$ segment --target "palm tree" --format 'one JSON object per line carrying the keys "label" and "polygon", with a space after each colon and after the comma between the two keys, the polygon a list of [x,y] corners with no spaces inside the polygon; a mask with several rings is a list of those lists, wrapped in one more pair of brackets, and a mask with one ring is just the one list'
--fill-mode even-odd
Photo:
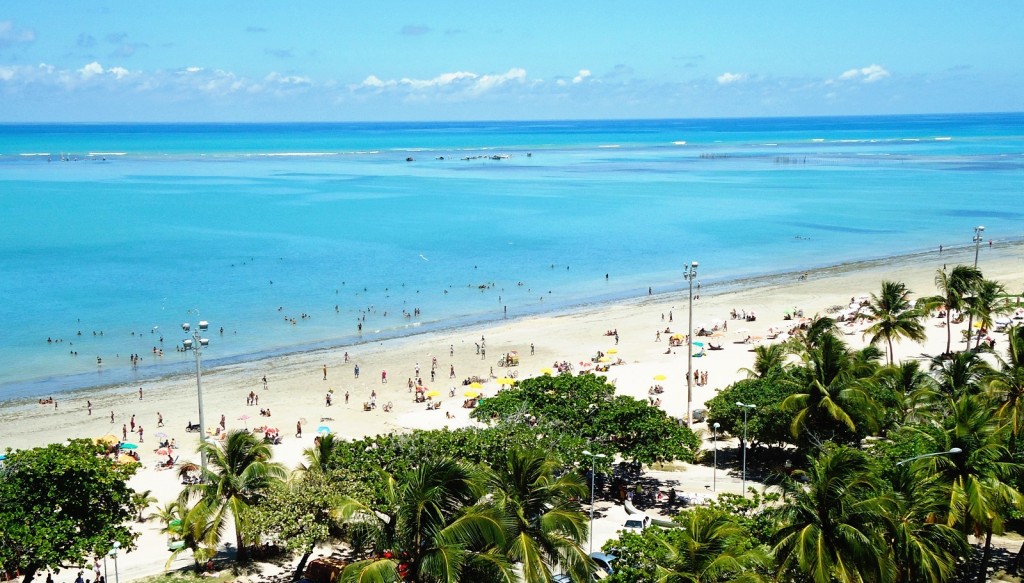
{"label": "palm tree", "polygon": [[[981,328],[990,329],[994,326],[993,316],[1003,315],[1010,310],[1010,304],[1005,296],[1006,292],[1004,285],[992,280],[982,279],[976,286],[968,304],[969,322],[968,329],[969,333],[973,333],[973,321],[976,317]],[[975,348],[979,347],[982,335],[976,335]]]}
{"label": "palm tree", "polygon": [[925,328],[921,321],[921,313],[914,309],[909,299],[910,292],[902,282],[883,281],[880,293],[871,295],[871,299],[868,304],[866,317],[873,322],[864,332],[864,336],[871,334],[871,344],[884,340],[888,346],[888,363],[893,364],[893,341],[903,338],[920,342],[926,338]]}
{"label": "palm tree", "polygon": [[224,529],[229,518],[233,519],[236,537],[237,551],[236,559],[240,562],[246,559],[246,549],[243,538],[242,522],[247,509],[257,500],[272,481],[285,479],[287,472],[281,464],[270,461],[272,453],[269,445],[242,429],[228,432],[223,448],[214,443],[204,441],[199,448],[206,456],[209,466],[202,478],[202,483],[185,487],[182,500],[184,505],[193,496],[198,498],[197,507],[208,516],[219,532]]}
{"label": "palm tree", "polygon": [[340,577],[342,582],[384,581],[439,582],[456,582],[463,579],[463,574],[475,569],[487,572],[490,580],[512,581],[513,575],[500,551],[505,543],[505,532],[509,526],[495,509],[476,504],[482,494],[476,471],[468,465],[450,460],[425,461],[399,480],[382,472],[384,500],[378,509],[350,497],[340,504],[338,516],[349,528],[356,547],[365,542],[370,551],[368,557],[347,566]]}
{"label": "palm tree", "polygon": [[874,404],[852,369],[854,362],[845,344],[832,333],[823,333],[816,339],[816,343],[802,354],[803,365],[793,371],[792,378],[783,382],[795,384],[795,392],[787,397],[781,405],[782,409],[796,413],[791,425],[791,430],[795,438],[805,431],[814,431],[837,422],[853,433],[857,430],[853,414],[858,414],[869,423],[873,424]]}
{"label": "palm tree", "polygon": [[933,358],[931,362],[931,370],[936,379],[939,391],[947,396],[955,398],[964,393],[976,394],[982,390],[982,382],[991,371],[991,367],[975,352],[959,352],[946,359],[939,357]]}
{"label": "palm tree", "polygon": [[997,414],[1009,425],[1011,434],[1008,446],[1011,455],[1015,454],[1018,440],[1024,427],[1024,328],[1014,326],[1008,332],[1008,345],[1006,358],[996,355],[999,368],[990,372],[987,378],[990,394],[998,404]]}
{"label": "palm tree", "polygon": [[868,457],[862,452],[846,447],[836,447],[811,460],[809,470],[797,470],[792,477],[785,477],[781,484],[783,498],[781,506],[772,510],[781,524],[774,549],[781,577],[794,570],[813,583],[877,583],[891,580],[895,567],[887,543],[881,535],[887,513],[891,511],[893,500],[891,496],[883,493],[877,474]]}
{"label": "palm tree", "polygon": [[204,505],[198,503],[191,507],[187,505],[186,500],[180,499],[165,505],[160,512],[161,520],[165,522],[160,532],[170,538],[180,541],[181,545],[171,549],[171,553],[165,564],[165,570],[169,569],[173,561],[184,552],[189,551],[193,553],[194,566],[197,573],[202,572],[203,564],[216,554],[217,541],[220,535],[216,524],[212,522]]}
{"label": "palm tree", "polygon": [[875,376],[875,380],[879,387],[889,390],[896,395],[900,409],[900,423],[919,422],[928,418],[933,404],[940,398],[940,394],[936,389],[936,385],[932,377],[921,369],[921,363],[915,359],[881,368]]}
{"label": "palm tree", "polygon": [[923,463],[895,467],[892,483],[896,502],[887,512],[886,538],[891,541],[894,563],[897,567],[895,583],[943,583],[952,579],[956,574],[959,558],[967,555],[969,547],[965,536],[947,524],[934,520],[934,516],[943,514],[945,509],[944,488],[935,475],[929,473]]}
{"label": "palm tree", "polygon": [[741,372],[745,372],[748,378],[756,378],[763,379],[775,376],[785,370],[785,364],[788,353],[786,344],[780,343],[775,344],[761,345],[756,346],[754,350],[755,356],[753,367],[749,369],[740,369]]}
{"label": "palm tree", "polygon": [[155,503],[159,500],[153,495],[151,490],[143,490],[145,491],[131,493],[131,505],[136,509],[137,515],[136,520],[141,523],[146,521],[146,518],[144,518],[143,513],[151,504]]}
{"label": "palm tree", "polygon": [[541,450],[525,450],[517,448],[509,451],[503,460],[485,472],[483,484],[491,494],[491,503],[509,525],[503,550],[511,563],[520,564],[526,583],[544,583],[552,580],[551,568],[557,563],[578,580],[583,580],[591,576],[592,564],[581,544],[587,537],[588,527],[587,516],[580,511],[579,500],[586,495],[587,489],[580,477],[572,472],[556,478],[557,461]]}
{"label": "palm tree", "polygon": [[958,447],[962,452],[956,455],[931,457],[924,461],[927,474],[934,475],[945,488],[946,496],[944,507],[946,511],[945,521],[947,525],[960,529],[962,533],[985,537],[982,560],[978,576],[979,583],[985,582],[987,564],[991,555],[991,537],[1004,531],[1004,518],[1010,510],[1024,508],[1024,499],[1011,482],[1022,473],[1024,466],[1009,460],[1008,451],[1005,445],[1007,429],[983,395],[964,394],[950,403],[944,423],[945,429],[940,442],[934,444],[934,451],[947,451]]}
{"label": "palm tree", "polygon": [[749,533],[728,514],[715,510],[699,508],[682,514],[677,520],[683,528],[670,531],[662,541],[666,554],[656,566],[655,576],[660,583],[714,583],[719,582],[742,583],[758,583],[766,580],[761,571],[767,569],[770,562],[768,554],[760,547],[748,548]]}
{"label": "palm tree", "polygon": [[316,473],[324,476],[328,471],[335,454],[341,447],[341,443],[332,432],[324,435],[317,436],[314,441],[314,446],[303,450],[303,456],[306,460],[306,464],[300,464],[293,474],[293,477],[300,477],[307,473]]}
{"label": "palm tree", "polygon": [[976,268],[964,265],[956,265],[950,273],[944,269],[938,270],[934,279],[935,285],[939,294],[919,299],[917,304],[922,313],[938,308],[945,309],[946,319],[947,341],[946,354],[950,354],[952,333],[951,326],[951,313],[955,310],[962,312],[967,308],[966,298],[970,295],[982,278],[981,272]]}

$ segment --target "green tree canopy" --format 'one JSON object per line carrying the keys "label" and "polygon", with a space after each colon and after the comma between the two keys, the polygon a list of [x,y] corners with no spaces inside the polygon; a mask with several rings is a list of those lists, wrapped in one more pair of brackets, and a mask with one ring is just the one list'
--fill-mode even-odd
{"label": "green tree canopy", "polygon": [[28,583],[40,569],[60,569],[83,564],[90,556],[106,554],[116,540],[125,551],[133,548],[136,536],[126,524],[135,516],[132,500],[133,491],[125,482],[137,469],[137,464],[119,465],[101,454],[101,449],[86,440],[72,440],[65,444],[55,444],[28,450],[9,451],[0,472],[0,563],[7,572],[20,571]]}

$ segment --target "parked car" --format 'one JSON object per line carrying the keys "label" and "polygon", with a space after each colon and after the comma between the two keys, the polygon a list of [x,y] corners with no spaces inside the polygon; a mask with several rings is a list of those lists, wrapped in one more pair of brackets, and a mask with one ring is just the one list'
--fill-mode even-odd
{"label": "parked car", "polygon": [[598,552],[590,553],[590,558],[595,562],[602,571],[609,575],[614,574],[614,563],[618,556]]}
{"label": "parked car", "polygon": [[633,515],[628,517],[624,525],[624,529],[643,531],[651,525],[652,521],[651,517],[646,515]]}

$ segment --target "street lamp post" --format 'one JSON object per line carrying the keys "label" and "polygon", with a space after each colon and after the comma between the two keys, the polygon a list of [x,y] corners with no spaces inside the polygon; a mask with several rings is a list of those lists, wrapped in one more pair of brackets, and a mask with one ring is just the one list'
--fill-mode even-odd
{"label": "street lamp post", "polygon": [[[196,365],[196,379],[198,399],[199,414],[200,444],[204,443],[206,436],[201,379],[201,348],[209,345],[209,340],[201,337],[201,333],[207,331],[209,325],[207,321],[198,321],[197,328],[192,334],[192,338],[187,338],[182,342],[183,346],[186,351],[191,350],[194,352]],[[205,477],[207,466],[207,460],[205,452],[201,447],[201,465]],[[188,334],[191,330],[191,325],[188,323],[183,323],[181,328]]]}
{"label": "street lamp post", "polygon": [[712,425],[713,429],[714,454],[713,477],[713,491],[717,491],[717,433],[720,427],[720,423],[716,422]]}
{"label": "street lamp post", "polygon": [[582,453],[587,456],[591,457],[592,462],[591,481],[590,523],[589,536],[589,552],[593,554],[593,542],[594,504],[594,497],[595,489],[594,484],[596,469],[596,458],[605,458],[608,456],[599,453],[595,454],[587,450],[583,450]]}
{"label": "street lamp post", "polygon": [[743,408],[744,417],[743,424],[743,438],[742,445],[743,449],[742,456],[742,494],[745,499],[746,493],[746,469],[747,435],[747,426],[748,412],[756,407],[752,404],[745,404],[741,402],[736,402],[736,405]]}
{"label": "street lamp post", "polygon": [[975,234],[972,240],[975,244],[975,248],[974,267],[977,268],[980,245],[983,240],[983,234],[985,227],[980,225],[974,228]]}
{"label": "street lamp post", "polygon": [[687,343],[688,343],[687,356],[687,425],[692,426],[693,420],[692,416],[693,386],[693,369],[692,365],[693,351],[693,281],[697,275],[696,271],[699,264],[694,260],[684,273],[684,278],[689,282],[688,328],[687,333]]}
{"label": "street lamp post", "polygon": [[909,462],[925,458],[939,456],[954,455],[962,453],[962,448],[954,447],[947,451],[941,452],[935,452],[916,456],[906,459],[900,461],[895,464],[897,466],[903,465]]}
{"label": "street lamp post", "polygon": [[118,560],[117,562],[118,554],[118,549],[121,547],[120,542],[116,541],[113,543],[113,547],[108,554],[113,558],[115,566],[115,583],[119,583],[119,577]]}

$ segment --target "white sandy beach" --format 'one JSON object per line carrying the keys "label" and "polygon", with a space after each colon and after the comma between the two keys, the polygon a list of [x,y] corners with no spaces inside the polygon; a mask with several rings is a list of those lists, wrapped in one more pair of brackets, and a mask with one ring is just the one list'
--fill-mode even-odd
{"label": "white sandy beach", "polygon": [[[223,414],[228,428],[273,426],[281,429],[285,442],[274,448],[275,459],[294,468],[322,423],[346,438],[416,428],[456,427],[471,423],[462,404],[462,380],[471,376],[504,376],[507,370],[496,365],[499,356],[514,349],[520,354],[519,378],[534,376],[557,360],[587,364],[596,351],[614,348],[625,364],[613,366],[607,375],[621,393],[645,400],[655,375],[665,375],[662,407],[674,416],[686,417],[686,346],[667,352],[668,334],[655,341],[657,331],[686,332],[687,297],[677,293],[590,307],[572,313],[542,316],[330,350],[292,355],[204,370],[203,387],[207,427],[215,427]],[[694,368],[708,373],[708,384],[694,387],[693,407],[698,408],[719,389],[742,377],[738,370],[753,363],[752,345],[735,343],[748,335],[765,336],[766,329],[784,324],[783,315],[797,307],[809,316],[876,291],[884,279],[904,281],[914,293],[913,298],[935,294],[933,279],[938,267],[973,262],[974,248],[843,266],[810,272],[804,281],[794,273],[752,283],[730,294],[717,292],[713,286],[704,286],[694,304],[694,327],[720,320],[729,324],[721,349],[692,360]],[[19,403],[0,404],[0,448],[26,448],[71,438],[92,438],[111,433],[118,437],[131,416],[145,428],[145,442],[139,445],[143,463],[131,486],[138,490],[151,490],[161,503],[171,500],[181,489],[173,471],[155,471],[157,432],[164,432],[179,443],[181,460],[199,458],[193,452],[199,434],[184,432],[185,423],[198,421],[195,375],[185,375],[143,384],[143,399],[139,399],[139,385],[126,385],[108,393],[57,395],[58,407]],[[167,554],[157,523],[139,524],[139,549],[121,556],[120,573],[126,580],[162,571]],[[1024,289],[1024,248],[1015,244],[982,249],[979,266],[987,277],[1002,282],[1012,294]],[[945,349],[946,332],[934,318],[927,323],[929,338],[924,344],[896,344],[897,360],[936,354]],[[426,411],[406,388],[418,364],[428,387],[442,391],[441,411]],[[690,466],[678,476],[680,490],[705,491],[712,477],[708,466]],[[595,548],[614,535],[624,513],[616,507],[596,527]],[[718,490],[740,492],[739,479],[719,471]],[[729,319],[731,309],[754,311],[758,320],[746,323]],[[856,347],[864,344],[860,324],[848,330],[847,341]],[[364,413],[361,404],[376,390],[378,408]],[[477,354],[473,344],[486,339],[486,358]],[[259,395],[259,406],[245,405],[250,390]],[[484,395],[493,394],[500,386],[492,380],[485,384]],[[437,358],[437,381],[429,382],[432,358]],[[61,583],[75,579],[73,573],[65,570],[56,579]],[[332,388],[334,405],[327,407],[324,397]],[[303,424],[303,438],[294,437],[298,422]],[[93,402],[93,415],[86,414],[86,398]],[[260,408],[270,408],[272,417],[260,417]],[[392,402],[395,410],[387,414],[381,405]],[[953,330],[954,343],[960,338],[961,324]],[[608,330],[618,330],[619,342],[606,334]],[[157,412],[163,415],[165,427],[157,427]],[[216,355],[216,337],[206,351]],[[185,556],[175,565],[186,566],[191,560]],[[994,334],[1000,351],[1004,336]],[[361,368],[360,378],[354,378],[354,364]],[[456,387],[456,397],[448,398],[450,387]],[[267,375],[268,389],[263,389],[262,376]],[[380,382],[385,369],[389,383]],[[452,365],[457,377],[448,379]]]}

